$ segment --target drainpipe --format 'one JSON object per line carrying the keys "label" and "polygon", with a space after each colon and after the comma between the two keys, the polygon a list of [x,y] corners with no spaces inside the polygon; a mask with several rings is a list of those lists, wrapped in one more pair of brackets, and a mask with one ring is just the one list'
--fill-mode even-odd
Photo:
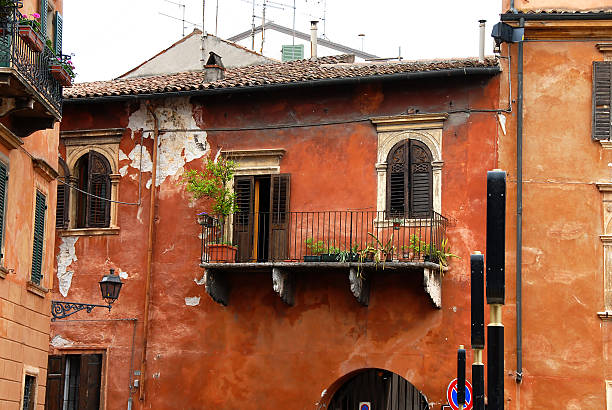
{"label": "drainpipe", "polygon": [[143,329],[143,348],[141,360],[141,372],[140,393],[139,398],[143,403],[145,400],[145,384],[147,377],[146,361],[149,323],[149,317],[151,293],[151,281],[152,273],[153,251],[154,228],[155,216],[156,194],[156,185],[157,153],[159,130],[159,122],[154,110],[151,106],[150,102],[146,102],[146,106],[154,121],[154,137],[152,161],[152,180],[150,198],[150,203],[147,250],[146,274],[144,312]]}
{"label": "drainpipe", "polygon": [[[517,361],[516,382],[521,383],[523,374],[522,371],[522,188],[523,176],[522,172],[523,158],[523,72],[523,41],[518,41],[518,68],[517,72],[518,80],[517,105],[517,187],[516,220],[517,224],[516,245],[516,314],[517,338],[516,342],[517,348]],[[521,18],[519,23],[519,27],[523,28],[525,20]]]}
{"label": "drainpipe", "polygon": [[317,25],[318,21],[311,21],[311,42],[310,40],[311,46],[311,59],[316,59],[317,57]]}

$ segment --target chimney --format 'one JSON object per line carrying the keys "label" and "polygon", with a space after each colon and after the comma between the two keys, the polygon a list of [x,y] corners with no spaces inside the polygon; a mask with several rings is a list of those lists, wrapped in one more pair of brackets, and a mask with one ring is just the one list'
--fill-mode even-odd
{"label": "chimney", "polygon": [[314,20],[312,21],[311,22],[311,59],[316,59],[317,57],[317,25],[318,21]]}
{"label": "chimney", "polygon": [[484,62],[485,37],[485,28],[486,20],[479,20],[480,39],[479,44],[479,60],[480,62]]}
{"label": "chimney", "polygon": [[213,52],[209,52],[209,57],[204,67],[204,76],[205,82],[212,82],[224,79],[225,75],[225,68],[223,65],[221,57]]}

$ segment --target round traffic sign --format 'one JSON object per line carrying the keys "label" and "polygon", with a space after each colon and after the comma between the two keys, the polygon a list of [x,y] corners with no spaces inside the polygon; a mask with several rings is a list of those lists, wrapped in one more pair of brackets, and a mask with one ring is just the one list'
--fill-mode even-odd
{"label": "round traffic sign", "polygon": [[[459,407],[457,397],[457,379],[453,379],[450,383],[447,389],[447,400],[449,404],[453,410],[459,410]],[[464,410],[471,410],[473,406],[472,397],[472,386],[468,380],[466,380],[465,391],[465,399]]]}

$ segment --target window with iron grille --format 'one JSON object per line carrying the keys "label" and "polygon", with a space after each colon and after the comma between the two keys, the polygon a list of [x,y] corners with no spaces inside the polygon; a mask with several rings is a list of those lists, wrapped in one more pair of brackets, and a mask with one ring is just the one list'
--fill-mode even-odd
{"label": "window with iron grille", "polygon": [[42,270],[44,250],[45,218],[47,206],[46,205],[46,196],[39,191],[36,191],[35,212],[34,227],[33,250],[32,259],[31,282],[40,285],[42,280],[43,275]]}
{"label": "window with iron grille", "polygon": [[89,153],[84,155],[77,161],[76,170],[77,186],[79,190],[77,196],[76,217],[76,228],[98,228],[109,227],[110,221],[110,212],[111,186],[110,176],[111,168],[107,159],[101,154],[95,151],[89,151]]}
{"label": "window with iron grille", "polygon": [[31,375],[26,373],[25,380],[23,396],[23,405],[22,410],[34,410],[35,408],[36,384],[36,376]]}
{"label": "window with iron grille", "polygon": [[408,139],[399,142],[390,150],[387,160],[387,211],[389,217],[407,218],[428,216],[433,209],[432,192],[432,156],[430,151],[424,143],[416,140]]}
{"label": "window with iron grille", "polygon": [[3,260],[4,250],[5,224],[6,206],[6,202],[8,187],[8,167],[4,163],[0,162],[0,260]]}
{"label": "window with iron grille", "polygon": [[73,410],[99,410],[101,398],[102,362],[102,354],[92,354],[74,355],[48,355],[48,365],[46,387],[46,408],[50,409]]}

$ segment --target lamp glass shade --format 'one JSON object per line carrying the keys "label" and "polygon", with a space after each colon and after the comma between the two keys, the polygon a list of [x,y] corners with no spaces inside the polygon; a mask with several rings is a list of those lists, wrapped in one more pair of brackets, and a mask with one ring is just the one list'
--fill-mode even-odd
{"label": "lamp glass shade", "polygon": [[121,280],[118,275],[114,275],[114,269],[110,269],[110,274],[104,276],[100,282],[99,281],[102,297],[108,304],[111,304],[118,298],[122,284]]}

